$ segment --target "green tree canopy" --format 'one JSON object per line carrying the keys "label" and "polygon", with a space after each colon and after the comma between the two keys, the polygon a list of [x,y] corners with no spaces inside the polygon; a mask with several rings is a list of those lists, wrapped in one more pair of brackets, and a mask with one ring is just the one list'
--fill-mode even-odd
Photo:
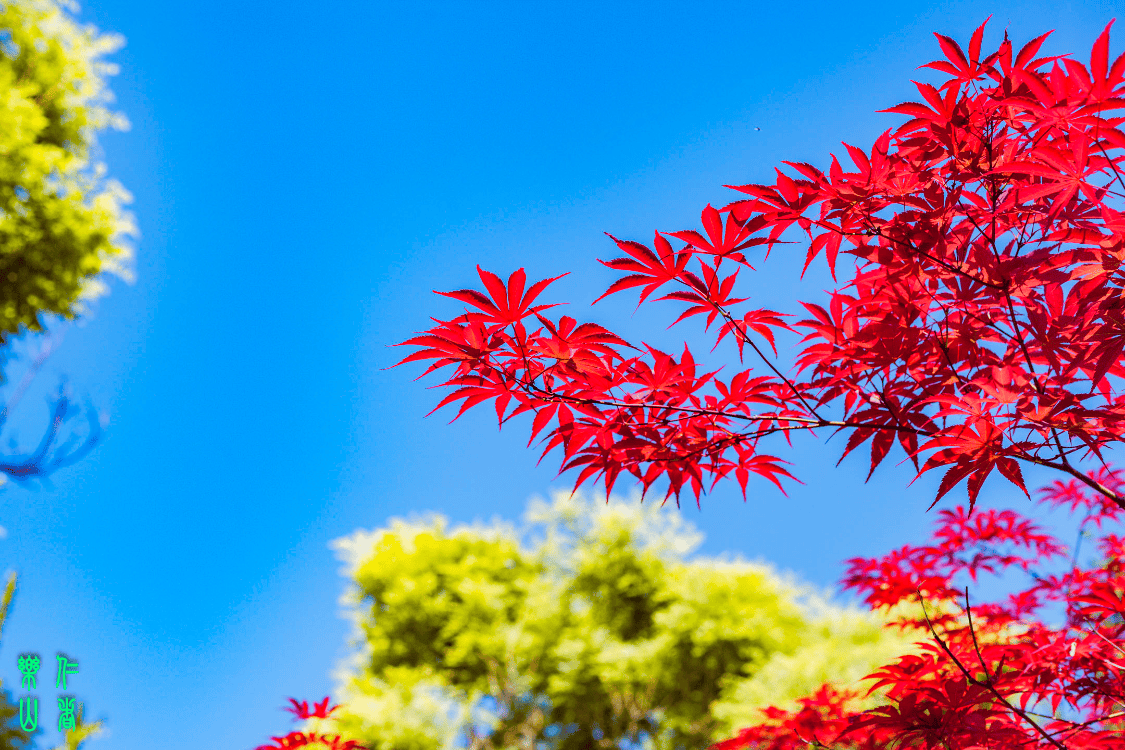
{"label": "green tree canopy", "polygon": [[[9,689],[0,689],[0,750],[30,750],[33,746],[33,733],[29,733],[22,730],[19,720],[19,708]],[[3,593],[0,597],[0,635],[9,612],[16,587],[16,576],[13,572],[9,577]]]}
{"label": "green tree canopy", "polygon": [[759,717],[759,709],[772,704],[784,705],[824,683],[851,684],[909,648],[914,638],[887,629],[870,615],[830,605],[812,590],[762,564],[736,559],[687,558],[703,539],[676,511],[632,500],[603,503],[559,493],[550,504],[535,500],[525,516],[533,547],[526,549],[517,530],[503,522],[450,529],[441,515],[412,520],[393,519],[389,527],[334,541],[354,585],[345,598],[357,625],[355,660],[342,669],[336,696],[344,705],[330,720],[313,720],[311,728],[359,740],[372,750],[432,750],[455,747],[488,748],[544,747],[559,750],[638,747],[699,749]]}
{"label": "green tree canopy", "polygon": [[106,271],[127,277],[124,261],[130,256],[125,240],[137,231],[121,205],[131,199],[117,182],[105,179],[105,166],[94,160],[97,132],[109,127],[127,128],[127,120],[107,108],[112,99],[105,78],[117,70],[100,59],[124,43],[118,35],[100,35],[93,26],[81,26],[65,11],[78,8],[65,0],[14,0],[0,5],[0,270],[0,346],[24,331],[41,331],[43,314],[54,314],[70,320],[81,311],[81,302],[105,291],[95,277]]}

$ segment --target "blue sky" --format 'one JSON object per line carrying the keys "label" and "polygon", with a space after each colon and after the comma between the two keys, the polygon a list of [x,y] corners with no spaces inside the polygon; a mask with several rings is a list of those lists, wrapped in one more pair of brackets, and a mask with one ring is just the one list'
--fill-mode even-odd
{"label": "blue sky", "polygon": [[[963,40],[991,12],[991,41],[1005,29],[1020,42],[1054,27],[1048,51],[1086,54],[1115,8],[1113,2],[741,3],[200,3],[93,0],[80,18],[127,37],[112,86],[133,130],[103,137],[109,171],[133,192],[139,228],[135,284],[111,281],[112,292],[66,334],[12,420],[24,446],[35,440],[47,416],[45,395],[61,373],[111,417],[104,444],[44,489],[5,488],[0,495],[0,562],[20,574],[20,588],[0,649],[0,679],[18,686],[17,654],[67,652],[81,664],[71,684],[93,718],[106,718],[111,732],[91,750],[219,748],[247,750],[288,729],[285,697],[317,699],[327,693],[348,632],[336,601],[345,586],[328,541],[408,513],[435,510],[457,521],[520,516],[529,497],[567,484],[550,458],[537,468],[522,423],[498,433],[489,412],[422,418],[440,396],[414,380],[421,366],[385,369],[404,353],[387,347],[460,308],[430,292],[474,285],[476,263],[505,276],[522,265],[534,279],[570,272],[547,296],[572,303],[569,313],[675,350],[699,328],[664,330],[671,308],[633,316],[629,298],[588,307],[613,277],[595,261],[614,252],[603,232],[647,242],[654,232],[697,227],[702,206],[731,200],[723,185],[767,180],[782,158],[823,164],[842,141],[866,146],[897,119],[874,112],[912,97],[916,67],[938,56],[933,30]],[[784,497],[762,480],[743,503],[734,485],[722,486],[684,514],[708,535],[701,553],[761,557],[822,587],[834,584],[846,559],[925,539],[937,476],[907,486],[914,472],[889,460],[865,486],[866,455],[835,465],[843,444],[820,437],[785,453],[803,481]],[[746,286],[755,299],[791,312],[831,282],[820,269],[798,284],[795,259],[772,255]],[[995,478],[985,485],[985,502],[1027,507],[1021,495]],[[1049,478],[1025,469],[1030,484]]]}

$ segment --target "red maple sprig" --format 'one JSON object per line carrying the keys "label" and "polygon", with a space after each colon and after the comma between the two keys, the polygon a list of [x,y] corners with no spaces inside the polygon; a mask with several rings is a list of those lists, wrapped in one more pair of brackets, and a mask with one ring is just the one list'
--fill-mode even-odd
{"label": "red maple sprig", "polygon": [[[878,559],[852,559],[843,586],[861,594],[872,609],[886,614],[897,611],[887,626],[923,626],[931,637],[915,652],[875,671],[870,692],[884,690],[884,704],[863,712],[853,707],[859,692],[827,686],[801,701],[797,711],[768,708],[763,722],[713,746],[710,750],[786,750],[816,743],[826,747],[877,750],[904,747],[950,750],[1001,748],[1092,750],[1122,747],[1125,726],[1125,538],[1106,531],[1097,541],[1103,560],[1092,567],[1079,566],[1076,554],[1062,574],[1044,575],[1041,566],[1065,552],[1059,541],[1013,511],[989,511],[972,515],[962,507],[940,514],[930,545],[898,549]],[[1121,524],[1122,510],[1077,480],[1055,483],[1041,492],[1040,504],[1086,511],[1078,531]],[[1001,602],[971,603],[968,589],[955,582],[975,581],[982,572],[999,576],[1012,567],[1031,573],[1032,585]],[[1124,485],[1120,473],[1103,468],[1089,478],[1118,490]],[[1040,615],[1052,603],[1064,605],[1065,621],[1056,627],[1046,623]],[[912,611],[901,606],[920,602],[923,606]]]}
{"label": "red maple sprig", "polygon": [[[652,246],[611,237],[623,255],[602,263],[623,274],[601,297],[639,287],[641,304],[661,299],[688,305],[674,323],[703,315],[716,345],[731,337],[741,357],[750,349],[764,367],[723,376],[700,367],[687,345],[678,357],[645,345],[633,346],[599,325],[543,315],[551,305],[534,304],[555,278],[526,287],[523,268],[503,280],[478,268],[484,290],[445,293],[474,308],[402,343],[420,348],[400,362],[432,360],[427,372],[453,366],[442,405],[459,404],[459,412],[491,399],[501,424],[520,413],[532,414],[531,436],[562,452],[561,471],[577,470],[577,482],[603,479],[608,493],[622,473],[633,476],[646,491],[660,480],[676,499],[688,487],[696,497],[723,477],[734,476],[744,493],[751,473],[782,487],[786,462],[758,446],[768,436],[826,427],[851,431],[844,455],[869,442],[872,472],[897,444],[914,463],[918,474],[945,469],[934,503],[966,479],[970,510],[993,469],[1026,493],[1021,462],[1064,471],[1123,508],[1125,497],[1076,467],[1123,437],[1125,402],[1113,386],[1125,373],[1125,238],[1122,118],[1114,115],[1125,106],[1125,55],[1109,64],[1109,26],[1095,41],[1088,66],[1066,57],[1039,57],[1046,34],[1015,50],[1006,36],[996,50],[983,56],[983,23],[964,51],[952,38],[937,35],[944,58],[925,66],[947,77],[936,84],[916,83],[920,99],[884,110],[910,119],[881,135],[870,150],[844,144],[853,168],[832,157],[826,172],[805,162],[786,162],[772,183],[731,186],[746,197],[702,212],[703,231],[656,232]],[[805,269],[822,253],[835,279],[841,254],[855,258],[849,282],[832,293],[826,305],[802,303],[809,317],[788,325],[776,310],[745,308],[748,295],[735,296],[739,270],[754,270],[747,254],[785,242],[783,235],[805,237]],[[769,358],[777,331],[804,331],[800,350],[789,374]]]}
{"label": "red maple sprig", "polygon": [[[285,735],[271,737],[274,744],[260,746],[255,750],[296,750],[300,748],[325,748],[329,750],[368,750],[356,740],[345,740],[339,735],[318,734],[314,732],[306,732],[292,731]],[[337,705],[329,706],[330,697],[326,696],[322,701],[313,704],[312,710],[307,701],[298,702],[293,698],[289,698],[291,706],[284,709],[294,714],[294,720],[306,720],[312,718],[327,718],[340,707]]]}

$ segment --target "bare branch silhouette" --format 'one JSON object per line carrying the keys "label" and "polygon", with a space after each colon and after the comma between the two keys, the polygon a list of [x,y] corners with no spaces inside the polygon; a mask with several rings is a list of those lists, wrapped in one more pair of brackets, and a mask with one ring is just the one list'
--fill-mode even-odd
{"label": "bare branch silhouette", "polygon": [[[68,391],[65,377],[60,380],[56,395],[51,399],[51,418],[46,430],[34,451],[24,454],[0,455],[0,474],[21,484],[37,480],[44,484],[52,473],[81,459],[95,447],[102,437],[103,425],[99,414],[89,401],[86,405],[87,426],[84,438],[74,432],[62,438],[63,426],[76,417],[83,409],[75,405]],[[0,431],[6,426],[9,416],[41,369],[46,360],[58,345],[61,334],[49,336],[9,398],[0,409]]]}

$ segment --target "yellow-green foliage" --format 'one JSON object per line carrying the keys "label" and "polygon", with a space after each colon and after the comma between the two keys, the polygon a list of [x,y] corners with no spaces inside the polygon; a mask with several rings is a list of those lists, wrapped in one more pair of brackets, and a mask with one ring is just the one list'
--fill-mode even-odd
{"label": "yellow-green foliage", "polygon": [[54,314],[69,319],[81,311],[81,301],[105,291],[95,278],[103,270],[126,276],[123,263],[129,255],[124,239],[136,233],[129,216],[121,209],[130,196],[115,181],[104,181],[105,166],[92,161],[97,132],[108,127],[124,129],[128,123],[106,107],[112,99],[104,80],[117,70],[99,59],[124,43],[117,35],[100,35],[93,26],[80,27],[68,13],[78,7],[53,0],[18,0],[0,5],[0,321],[0,345],[23,330],[42,330],[41,314]]}
{"label": "yellow-green foliage", "polygon": [[[9,690],[0,690],[0,750],[27,750],[34,746],[31,734],[22,730],[19,721],[19,709]],[[2,632],[15,593],[17,578],[15,573],[10,573],[3,594],[0,598],[0,632]]]}
{"label": "yellow-green foliage", "polygon": [[488,748],[544,747],[561,750],[620,747],[625,740],[656,748],[701,748],[757,719],[756,709],[772,704],[787,706],[825,681],[852,685],[889,659],[908,650],[913,638],[898,635],[869,615],[829,605],[812,591],[760,564],[740,560],[686,559],[703,538],[676,511],[632,500],[603,503],[559,493],[550,504],[535,500],[526,515],[534,547],[525,549],[515,528],[502,523],[450,529],[442,516],[393,521],[387,529],[357,533],[334,542],[355,585],[345,598],[357,625],[355,658],[341,669],[336,697],[344,704],[331,720],[311,720],[309,728],[359,740],[373,750],[432,750],[457,747]]}

